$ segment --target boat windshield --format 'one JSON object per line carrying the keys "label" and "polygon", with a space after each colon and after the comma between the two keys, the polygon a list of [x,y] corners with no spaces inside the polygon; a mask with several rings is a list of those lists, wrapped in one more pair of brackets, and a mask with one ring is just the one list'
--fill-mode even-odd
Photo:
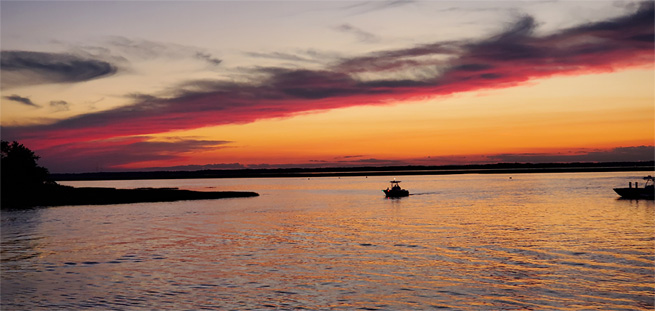
{"label": "boat windshield", "polygon": [[393,180],[395,181],[390,181],[392,189],[400,189],[399,183],[401,182],[399,181],[397,181]]}

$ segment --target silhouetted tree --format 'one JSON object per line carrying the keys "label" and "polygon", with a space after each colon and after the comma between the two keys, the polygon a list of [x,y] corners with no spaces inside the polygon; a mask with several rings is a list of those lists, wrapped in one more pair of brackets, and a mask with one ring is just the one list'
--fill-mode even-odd
{"label": "silhouetted tree", "polygon": [[3,140],[1,143],[1,160],[0,165],[1,179],[0,183],[1,189],[2,205],[8,204],[15,205],[24,201],[28,201],[32,200],[34,196],[40,195],[44,188],[48,185],[56,183],[49,181],[49,173],[47,169],[38,165],[37,161],[40,157],[36,155],[33,151],[15,141],[11,143]]}

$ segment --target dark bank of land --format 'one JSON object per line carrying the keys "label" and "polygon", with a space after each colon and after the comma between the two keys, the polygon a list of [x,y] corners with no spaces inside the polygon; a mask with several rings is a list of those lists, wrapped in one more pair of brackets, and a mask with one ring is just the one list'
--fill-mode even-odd
{"label": "dark bank of land", "polygon": [[210,192],[183,190],[172,188],[150,188],[128,189],[102,188],[76,188],[57,184],[56,181],[83,180],[174,179],[205,178],[238,178],[360,176],[466,174],[507,173],[511,174],[528,173],[635,171],[655,171],[655,161],[633,162],[528,164],[524,163],[505,163],[481,165],[420,166],[368,167],[257,169],[184,171],[127,172],[109,172],[70,174],[50,174],[47,169],[36,164],[39,157],[32,151],[18,142],[1,141],[1,169],[0,196],[2,209],[27,208],[39,206],[88,205],[173,201],[184,200],[196,200],[259,196],[254,192],[240,192],[232,191]]}
{"label": "dark bank of land", "polygon": [[205,178],[256,178],[279,177],[323,177],[368,176],[427,175],[466,174],[497,174],[584,172],[640,171],[655,171],[655,161],[645,161],[643,162],[614,162],[592,163],[506,163],[475,165],[419,166],[362,167],[312,168],[288,168],[254,169],[216,170],[183,171],[118,172],[107,172],[64,174],[52,174],[52,179],[60,181],[87,180],[125,180],[148,179],[182,179]]}
{"label": "dark bank of land", "polygon": [[73,187],[57,185],[48,185],[30,194],[23,194],[19,196],[2,197],[2,209],[15,209],[20,208],[73,205],[100,205],[133,203],[156,202],[167,202],[185,200],[199,200],[228,198],[249,197],[259,196],[256,192],[226,191],[209,192],[199,191],[182,190],[175,188],[148,188],[126,189],[86,187],[77,188]]}
{"label": "dark bank of land", "polygon": [[0,168],[1,175],[0,186],[0,209],[19,209],[46,206],[79,205],[96,205],[149,202],[162,202],[184,200],[199,200],[259,196],[254,192],[244,192],[230,191],[210,192],[183,190],[175,188],[150,188],[128,189],[102,188],[76,188],[57,184],[47,169],[37,164],[38,156],[32,151],[18,142],[1,141],[0,153],[1,157]]}

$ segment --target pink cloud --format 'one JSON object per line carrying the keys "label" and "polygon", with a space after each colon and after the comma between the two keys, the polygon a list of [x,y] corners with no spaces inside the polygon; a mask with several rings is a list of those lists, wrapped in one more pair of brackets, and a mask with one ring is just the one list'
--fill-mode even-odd
{"label": "pink cloud", "polygon": [[[482,40],[437,42],[402,49],[382,51],[343,60],[324,70],[272,68],[258,68],[257,75],[266,77],[253,83],[237,83],[217,81],[191,81],[181,84],[171,97],[161,98],[146,95],[137,98],[133,104],[111,110],[81,115],[46,125],[2,128],[4,138],[19,140],[35,149],[47,151],[58,146],[80,144],[91,141],[142,135],[217,125],[246,123],[268,118],[284,117],[305,111],[322,110],[361,105],[374,105],[420,97],[442,96],[454,93],[518,85],[531,79],[560,75],[571,75],[619,70],[635,66],[652,66],[654,45],[654,6],[652,2],[646,2],[633,14],[606,21],[587,24],[567,29],[545,36],[533,34],[537,24],[531,16],[524,16],[506,31]],[[379,79],[359,80],[354,77],[360,74],[368,74],[374,77],[396,72],[404,72],[403,79]]]}
{"label": "pink cloud", "polygon": [[178,160],[182,157],[181,152],[193,152],[210,148],[216,149],[224,147],[231,142],[225,141],[199,140],[187,139],[175,139],[167,141],[150,141],[149,137],[139,136],[125,138],[79,142],[50,147],[39,151],[40,163],[46,167],[53,168],[52,172],[63,172],[106,171],[118,170],[125,165],[142,162],[155,161]]}

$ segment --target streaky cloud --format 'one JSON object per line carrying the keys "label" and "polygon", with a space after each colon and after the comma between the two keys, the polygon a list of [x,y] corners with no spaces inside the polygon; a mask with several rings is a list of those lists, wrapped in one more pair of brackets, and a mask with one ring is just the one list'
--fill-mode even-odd
{"label": "streaky cloud", "polygon": [[195,57],[198,59],[205,61],[210,64],[215,66],[219,65],[222,61],[223,60],[218,59],[207,53],[200,52],[196,52]]}
{"label": "streaky cloud", "polygon": [[524,163],[557,163],[580,162],[611,162],[632,161],[636,162],[641,161],[652,161],[655,154],[655,146],[647,146],[643,145],[641,146],[619,147],[606,150],[577,151],[570,153],[559,153],[555,154],[549,153],[534,153],[512,154],[500,154],[489,156],[489,162]]}
{"label": "streaky cloud", "polygon": [[[532,79],[555,76],[615,71],[636,66],[653,66],[653,28],[655,12],[653,2],[645,2],[634,13],[609,20],[584,24],[542,36],[534,35],[539,23],[529,16],[522,16],[504,31],[480,40],[439,41],[398,49],[383,50],[336,61],[322,69],[259,67],[252,70],[253,78],[244,82],[214,80],[186,81],[170,89],[168,94],[151,95],[141,94],[134,96],[132,104],[114,109],[80,115],[50,124],[34,126],[2,126],[3,136],[40,146],[45,149],[64,144],[80,143],[93,140],[106,140],[115,137],[135,136],[220,125],[249,123],[260,119],[286,117],[305,112],[365,105],[380,105],[409,99],[442,96],[454,93],[515,86]],[[155,52],[151,46],[145,50]]]}
{"label": "streaky cloud", "polygon": [[376,42],[380,39],[375,35],[371,33],[356,27],[349,24],[342,24],[334,28],[337,31],[354,35],[360,42],[369,43]]}
{"label": "streaky cloud", "polygon": [[[134,104],[106,111],[82,115],[39,127],[5,128],[22,136],[43,130],[48,132],[109,127],[113,133],[134,135],[221,124],[250,122],[263,118],[278,117],[309,110],[329,109],[364,104],[369,105],[410,98],[414,96],[436,96],[485,88],[504,87],[517,84],[530,79],[558,74],[586,73],[587,71],[612,70],[632,65],[652,64],[653,41],[627,40],[625,34],[640,38],[653,34],[653,5],[650,3],[631,15],[608,21],[584,25],[544,37],[533,36],[534,20],[524,16],[505,32],[477,42],[436,42],[403,49],[376,52],[368,55],[347,59],[324,70],[274,68],[261,68],[256,71],[265,78],[245,83],[206,80],[184,82],[165,99],[143,93],[134,99]],[[422,75],[400,79],[377,78],[364,81],[354,78],[353,74],[365,73],[392,72],[405,69],[421,71]],[[424,56],[446,55],[447,59],[435,60]],[[613,27],[605,27],[609,22]]]}
{"label": "streaky cloud", "polygon": [[571,150],[567,152],[543,153],[510,153],[486,155],[465,155],[437,156],[417,159],[369,158],[359,155],[335,157],[329,160],[321,159],[311,159],[306,162],[290,163],[266,163],[250,164],[230,163],[195,165],[181,165],[126,169],[119,167],[112,170],[129,171],[190,171],[213,170],[252,169],[281,169],[304,168],[337,168],[360,167],[403,166],[428,166],[489,164],[504,163],[577,163],[604,162],[639,162],[652,161],[652,155],[655,150],[655,146],[628,146],[602,150],[598,149],[590,150]]}
{"label": "streaky cloud", "polygon": [[42,107],[32,102],[29,98],[25,97],[23,97],[14,94],[15,95],[6,96],[2,97],[8,100],[12,101],[25,105],[37,108],[41,108]]}
{"label": "streaky cloud", "polygon": [[[163,166],[163,167],[136,168],[132,170],[136,171],[191,171],[214,170],[228,170],[245,169],[249,167],[245,165],[238,163],[213,163],[215,164],[192,165]],[[121,169],[121,171],[125,171],[127,169]]]}
{"label": "streaky cloud", "polygon": [[70,110],[70,106],[68,102],[61,100],[57,100],[59,101],[51,101],[49,104],[50,108],[55,112],[68,111]]}
{"label": "streaky cloud", "polygon": [[120,59],[150,60],[156,58],[178,59],[182,58],[198,60],[212,66],[218,66],[224,61],[216,57],[207,51],[197,47],[190,46],[171,43],[161,42],[139,39],[133,39],[120,36],[113,36],[106,39],[106,42],[102,43],[107,47],[100,47],[105,50],[108,55],[118,54]]}
{"label": "streaky cloud", "polygon": [[72,54],[23,51],[0,51],[0,69],[3,74],[2,87],[10,87],[24,85],[30,85],[56,83],[71,83],[87,81],[112,75],[117,72],[117,67],[105,61],[77,56]]}
{"label": "streaky cloud", "polygon": [[315,62],[312,59],[294,54],[289,53],[275,52],[270,53],[252,52],[248,52],[244,54],[252,57],[261,58],[265,58],[283,60],[287,61],[302,62]]}
{"label": "streaky cloud", "polygon": [[183,158],[185,153],[221,148],[230,143],[230,141],[185,139],[173,139],[161,141],[154,141],[147,136],[124,137],[126,138],[78,142],[46,149],[39,152],[46,167],[55,167],[57,172],[76,172],[106,170],[116,170],[127,164],[152,161],[169,161]]}
{"label": "streaky cloud", "polygon": [[411,4],[417,2],[412,0],[384,0],[380,1],[367,1],[347,6],[342,9],[349,11],[354,15],[365,14],[387,9],[406,5]]}

